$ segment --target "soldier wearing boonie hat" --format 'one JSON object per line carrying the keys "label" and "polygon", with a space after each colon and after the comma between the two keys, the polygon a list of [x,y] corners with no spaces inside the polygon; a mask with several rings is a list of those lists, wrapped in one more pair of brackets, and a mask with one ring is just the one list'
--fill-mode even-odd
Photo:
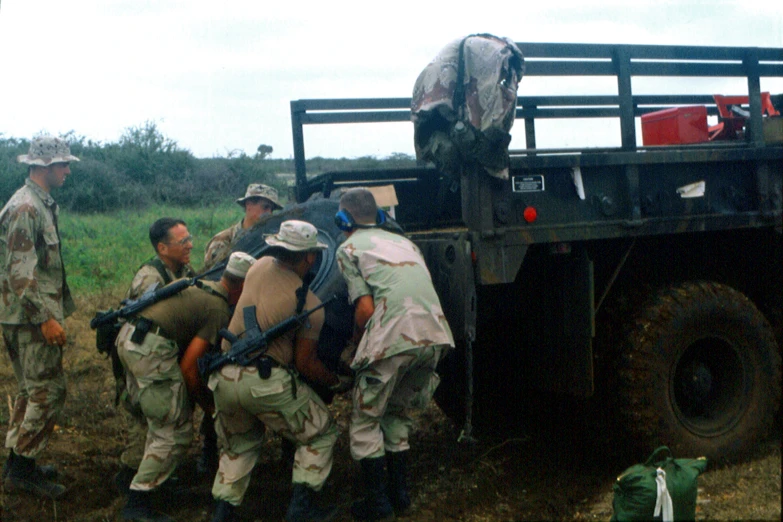
{"label": "soldier wearing boonie hat", "polygon": [[204,269],[208,270],[224,258],[230,251],[232,245],[248,230],[260,221],[262,217],[282,208],[277,190],[267,185],[261,184],[249,184],[244,197],[239,198],[235,201],[244,208],[245,214],[242,220],[231,227],[216,234],[205,247]]}
{"label": "soldier wearing boonie hat", "polygon": [[61,138],[50,136],[41,136],[32,141],[27,154],[17,156],[18,162],[30,165],[48,166],[54,163],[68,163],[74,161],[81,161],[75,156],[71,155],[69,146],[67,142]]}
{"label": "soldier wearing boonie hat", "polygon": [[124,324],[118,335],[116,343],[118,356],[126,372],[126,389],[129,403],[143,412],[148,427],[144,455],[131,481],[121,516],[126,520],[168,520],[152,508],[151,494],[168,479],[181,459],[186,453],[193,437],[192,416],[192,402],[198,403],[207,415],[212,416],[215,408],[209,393],[198,377],[197,361],[218,339],[218,332],[227,326],[230,318],[230,307],[236,304],[242,292],[245,277],[256,259],[244,252],[233,252],[219,282],[201,280],[172,297],[156,303],[143,310]]}
{"label": "soldier wearing boonie hat", "polygon": [[282,223],[278,233],[265,235],[265,241],[269,246],[280,247],[290,251],[297,252],[309,251],[326,249],[327,245],[318,241],[317,236],[317,229],[311,224],[307,222],[295,220],[290,220]]}
{"label": "soldier wearing boonie hat", "polygon": [[[258,460],[266,428],[279,434],[296,445],[292,475],[293,491],[285,520],[329,520],[336,508],[318,507],[316,498],[331,470],[334,445],[338,436],[338,429],[327,407],[317,394],[300,376],[329,387],[338,394],[351,388],[352,378],[332,373],[317,357],[317,344],[325,316],[322,309],[311,314],[306,322],[294,332],[271,340],[265,353],[254,366],[227,365],[210,375],[209,386],[214,392],[217,431],[220,438],[221,455],[212,490],[216,505],[212,520],[230,520],[245,495],[254,463]],[[282,223],[278,232],[265,237],[271,253],[254,264],[248,272],[244,289],[228,328],[236,336],[255,326],[245,324],[245,309],[255,307],[255,321],[261,330],[265,331],[293,315],[297,309],[310,310],[321,304],[319,298],[309,289],[303,302],[299,302],[296,291],[303,287],[303,277],[309,272],[325,244],[319,242],[317,229],[310,223],[292,220]],[[224,340],[222,350],[229,350],[229,343]]]}
{"label": "soldier wearing boonie hat", "polygon": [[65,487],[51,480],[57,476],[52,466],[39,467],[35,460],[47,445],[65,401],[66,384],[62,366],[62,348],[66,342],[64,319],[76,309],[66,281],[61,252],[61,240],[57,224],[59,208],[50,194],[51,189],[61,187],[70,173],[70,162],[80,160],[71,154],[67,141],[53,136],[41,136],[32,140],[28,153],[17,157],[18,161],[29,166],[25,185],[16,192],[0,212],[0,257],[3,261],[0,271],[0,316],[5,344],[17,378],[18,389],[4,446],[11,451],[3,473],[7,487],[26,490],[40,496],[55,498],[65,492]]}

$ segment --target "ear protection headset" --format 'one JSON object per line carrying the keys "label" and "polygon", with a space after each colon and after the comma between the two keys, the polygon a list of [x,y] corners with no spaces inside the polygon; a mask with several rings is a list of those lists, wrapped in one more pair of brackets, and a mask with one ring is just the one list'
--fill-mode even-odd
{"label": "ear protection headset", "polygon": [[337,212],[334,218],[335,225],[342,231],[348,232],[359,229],[373,228],[377,226],[382,225],[386,222],[386,215],[384,211],[379,208],[376,215],[376,223],[373,225],[362,224],[356,223],[352,215],[345,209],[343,209]]}

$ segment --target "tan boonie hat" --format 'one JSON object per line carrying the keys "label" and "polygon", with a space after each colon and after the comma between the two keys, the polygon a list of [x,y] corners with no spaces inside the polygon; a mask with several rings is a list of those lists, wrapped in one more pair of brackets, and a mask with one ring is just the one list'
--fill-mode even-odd
{"label": "tan boonie hat", "polygon": [[230,256],[224,272],[240,279],[244,279],[250,267],[255,263],[256,259],[252,256],[243,252],[233,252]]}
{"label": "tan boonie hat", "polygon": [[51,136],[43,136],[32,139],[28,154],[17,156],[18,162],[30,165],[48,166],[54,163],[64,163],[74,161],[80,161],[78,158],[70,154],[70,149],[68,143],[64,140],[60,138]]}
{"label": "tan boonie hat", "polygon": [[272,187],[262,184],[250,184],[247,188],[245,196],[236,200],[238,204],[244,207],[245,201],[252,198],[264,198],[272,202],[275,206],[275,210],[283,208],[278,199],[278,191]]}
{"label": "tan boonie hat", "polygon": [[271,246],[275,246],[284,248],[290,251],[304,251],[324,249],[328,248],[326,244],[322,243],[317,240],[317,229],[311,224],[303,221],[293,220],[282,222],[278,234],[269,234],[265,236],[266,243]]}

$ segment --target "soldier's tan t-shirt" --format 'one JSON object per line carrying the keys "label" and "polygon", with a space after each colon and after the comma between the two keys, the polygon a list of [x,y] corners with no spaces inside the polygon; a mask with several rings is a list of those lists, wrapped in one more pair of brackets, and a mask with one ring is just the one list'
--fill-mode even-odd
{"label": "soldier's tan t-shirt", "polygon": [[194,337],[199,337],[213,344],[217,341],[219,330],[226,327],[230,318],[230,313],[227,298],[228,294],[226,290],[219,282],[203,281],[203,285],[207,286],[220,295],[215,295],[198,287],[192,286],[165,300],[157,303],[142,311],[140,315],[150,320],[157,326],[162,328],[167,338],[175,342],[182,354]]}
{"label": "soldier's tan t-shirt", "polygon": [[[262,331],[276,325],[292,316],[296,309],[296,290],[302,286],[302,281],[298,275],[280,264],[273,257],[262,257],[249,270],[246,277],[243,290],[228,328],[233,333],[239,337],[246,329],[242,310],[248,306],[256,305],[256,319]],[[272,341],[266,354],[284,365],[291,365],[293,361],[293,350],[295,339],[300,338],[318,340],[325,316],[322,308],[309,316],[305,325]],[[321,301],[312,291],[308,291],[304,310],[309,310],[319,305]],[[222,350],[227,351],[230,346],[227,341],[223,341]]]}

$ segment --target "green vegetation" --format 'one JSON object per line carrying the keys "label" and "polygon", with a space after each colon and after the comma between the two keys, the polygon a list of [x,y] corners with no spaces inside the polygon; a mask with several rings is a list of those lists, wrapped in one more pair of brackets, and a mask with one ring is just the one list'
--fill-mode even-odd
{"label": "green vegetation", "polygon": [[149,227],[156,219],[166,216],[183,219],[194,238],[194,246],[191,256],[191,264],[197,271],[202,267],[204,249],[211,236],[241,219],[242,210],[231,200],[219,206],[194,208],[151,206],[141,210],[123,210],[109,214],[78,214],[66,212],[61,213],[61,232],[63,244],[63,255],[70,287],[75,294],[83,297],[98,294],[122,294],[127,289],[133,276],[142,263],[155,254],[147,236]]}
{"label": "green vegetation", "polygon": [[[55,196],[62,209],[82,213],[111,212],[123,209],[139,209],[155,205],[171,205],[185,207],[211,205],[225,200],[227,195],[239,198],[250,183],[265,183],[276,187],[283,194],[287,194],[287,182],[277,174],[294,174],[293,159],[271,159],[272,147],[261,144],[252,156],[241,152],[232,152],[227,157],[197,158],[161,133],[154,123],[146,122],[143,126],[127,128],[117,143],[95,142],[71,132],[63,136],[70,144],[72,152],[82,160],[72,166],[73,174]],[[7,201],[23,182],[26,175],[25,166],[17,163],[17,156],[26,153],[30,143],[28,138],[5,137],[0,133],[0,203]],[[416,165],[414,159],[408,155],[396,153],[386,158],[365,157],[354,159],[332,159],[317,157],[307,161],[308,173],[314,175],[325,171],[374,168],[391,168]]]}
{"label": "green vegetation", "polygon": [[[195,242],[190,264],[197,270],[202,267],[204,247],[211,237],[240,219],[242,210],[233,201],[244,193],[248,184],[261,182],[276,187],[285,201],[294,170],[293,159],[271,159],[272,147],[261,143],[252,156],[239,152],[231,152],[227,157],[197,158],[161,133],[154,123],[147,122],[141,126],[128,128],[116,143],[95,142],[71,132],[62,137],[68,141],[72,152],[82,160],[72,165],[72,175],[54,195],[62,211],[60,228],[63,240],[63,254],[72,291],[83,297],[101,294],[123,294],[139,266],[154,254],[148,239],[148,228],[156,219],[166,216],[181,218],[186,222]],[[30,138],[5,137],[0,133],[0,206],[5,203],[24,182],[27,166],[17,163],[17,156],[28,152]],[[413,157],[397,153],[383,159],[373,157],[331,159],[318,157],[307,161],[309,175],[338,170],[408,167],[415,165]]]}

